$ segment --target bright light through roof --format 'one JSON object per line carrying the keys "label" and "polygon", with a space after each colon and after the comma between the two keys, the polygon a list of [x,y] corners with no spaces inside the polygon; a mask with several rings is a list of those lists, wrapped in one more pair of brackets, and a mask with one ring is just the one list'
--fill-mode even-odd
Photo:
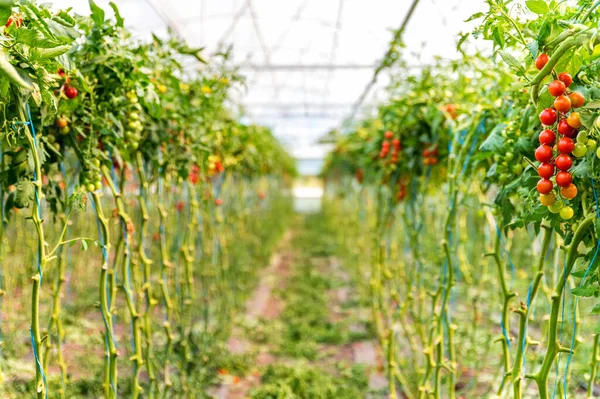
{"label": "bright light through roof", "polygon": [[[394,0],[173,0],[116,0],[129,28],[143,38],[148,38],[152,31],[163,37],[169,24],[192,46],[206,46],[206,55],[216,50],[220,42],[233,45],[235,62],[244,66],[241,71],[247,76],[248,90],[237,100],[247,109],[249,121],[271,126],[276,135],[297,158],[320,158],[327,150],[316,141],[332,128],[339,127],[373,75],[374,66],[383,55],[392,36],[391,30],[400,26],[411,2]],[[473,25],[463,22],[474,12],[486,10],[484,0],[420,0],[404,35],[406,59],[413,65],[430,64],[436,55],[446,58],[457,58],[456,42],[459,32],[470,31]],[[364,102],[361,112],[367,112],[383,94],[381,90],[385,83],[384,76]],[[89,13],[88,1],[58,0],[53,3],[58,7],[74,6],[75,12]],[[96,0],[98,4],[110,12],[107,0]]]}

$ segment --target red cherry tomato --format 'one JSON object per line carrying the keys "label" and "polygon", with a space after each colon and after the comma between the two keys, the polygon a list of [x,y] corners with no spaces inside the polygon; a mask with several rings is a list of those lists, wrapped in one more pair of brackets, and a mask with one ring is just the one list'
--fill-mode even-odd
{"label": "red cherry tomato", "polygon": [[570,98],[564,95],[561,95],[556,98],[554,102],[554,108],[559,112],[564,113],[568,112],[571,108],[571,102]]}
{"label": "red cherry tomato", "polygon": [[393,133],[390,131],[386,131],[385,134],[385,138],[388,139],[392,139],[393,137]]}
{"label": "red cherry tomato", "polygon": [[570,74],[565,72],[558,74],[558,80],[559,80],[564,83],[565,86],[568,87],[572,84],[573,80]]}
{"label": "red cherry tomato", "polygon": [[551,147],[546,145],[541,145],[536,149],[535,154],[535,158],[540,162],[547,162],[551,160],[553,156],[553,152]]}
{"label": "red cherry tomato", "polygon": [[552,130],[546,129],[539,133],[539,140],[540,144],[550,145],[550,146],[554,144],[556,139],[556,135],[555,134]]}
{"label": "red cherry tomato", "polygon": [[556,122],[557,118],[557,113],[555,112],[557,111],[552,108],[546,108],[540,113],[539,117],[542,124],[548,126],[552,125]]}
{"label": "red cherry tomato", "polygon": [[577,132],[577,130],[569,125],[567,121],[567,119],[563,119],[558,123],[557,130],[559,134],[560,132],[560,134],[571,138],[575,136]]}
{"label": "red cherry tomato", "polygon": [[569,170],[571,167],[573,162],[571,157],[569,155],[565,154],[561,154],[556,157],[555,161],[555,165],[558,170],[565,171]]}
{"label": "red cherry tomato", "polygon": [[542,53],[536,58],[535,65],[538,70],[542,70],[549,60],[549,58],[547,54]]}
{"label": "red cherry tomato", "polygon": [[570,101],[571,99],[571,104],[573,108],[578,108],[584,105],[585,101],[585,99],[583,95],[577,92],[573,92],[569,95]]}
{"label": "red cherry tomato", "polygon": [[66,86],[64,90],[65,94],[69,99],[73,99],[77,97],[78,93],[77,89],[71,86]]}
{"label": "red cherry tomato", "polygon": [[568,137],[562,137],[558,142],[558,143],[557,147],[559,152],[566,154],[568,154],[572,152],[574,148],[574,143],[572,139]]}
{"label": "red cherry tomato", "polygon": [[544,194],[548,194],[552,191],[553,187],[553,183],[550,180],[546,179],[540,179],[537,184],[537,189],[539,193]]}
{"label": "red cherry tomato", "polygon": [[548,91],[552,96],[556,97],[560,96],[564,94],[566,90],[566,86],[563,82],[559,80],[554,80],[556,81],[551,82],[548,87]]}
{"label": "red cherry tomato", "polygon": [[561,188],[561,194],[564,198],[568,199],[572,199],[576,197],[577,193],[577,188],[574,184],[570,184],[569,186]]}
{"label": "red cherry tomato", "polygon": [[557,173],[556,178],[556,184],[562,187],[569,187],[572,182],[572,174],[566,171],[561,171]]}
{"label": "red cherry tomato", "polygon": [[538,168],[538,172],[539,176],[545,179],[547,179],[551,178],[554,174],[555,168],[553,164],[548,162],[544,163],[542,163]]}

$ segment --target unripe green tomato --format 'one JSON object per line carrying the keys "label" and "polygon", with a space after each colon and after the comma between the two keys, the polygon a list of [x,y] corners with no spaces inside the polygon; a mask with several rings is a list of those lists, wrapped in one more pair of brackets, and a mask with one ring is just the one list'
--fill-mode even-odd
{"label": "unripe green tomato", "polygon": [[505,155],[505,161],[509,162],[514,159],[514,153],[510,152],[507,152]]}
{"label": "unripe green tomato", "polygon": [[54,143],[53,146],[56,151],[56,152],[60,152],[61,147],[60,144],[61,143]]}
{"label": "unripe green tomato", "polygon": [[131,141],[130,145],[133,150],[137,150],[139,146],[138,142],[134,142],[136,141],[132,142]]}
{"label": "unripe green tomato", "polygon": [[495,162],[499,162],[500,160],[500,156],[499,154],[495,154],[493,155],[493,159]]}
{"label": "unripe green tomato", "polygon": [[101,182],[96,182],[95,185],[95,190],[100,190],[102,187],[102,182],[100,181]]}
{"label": "unripe green tomato", "polygon": [[600,157],[600,149],[599,147],[596,151],[596,155],[599,159]]}
{"label": "unripe green tomato", "polygon": [[128,128],[132,130],[136,130],[138,127],[139,122],[137,121],[129,121],[128,126]]}
{"label": "unripe green tomato", "polygon": [[572,152],[572,154],[576,157],[582,157],[586,155],[588,149],[587,146],[581,143],[576,143]]}
{"label": "unripe green tomato", "polygon": [[569,206],[564,206],[559,212],[560,217],[565,220],[567,220],[571,219],[574,215],[574,210]]}
{"label": "unripe green tomato", "polygon": [[135,112],[131,112],[129,115],[129,119],[134,120],[139,120],[140,118],[139,113]]}
{"label": "unripe green tomato", "polygon": [[91,183],[88,183],[86,186],[87,191],[91,193],[95,191],[96,187],[95,184]]}
{"label": "unripe green tomato", "polygon": [[588,140],[588,135],[586,131],[580,131],[578,134],[576,139],[577,143],[579,143],[586,144]]}
{"label": "unripe green tomato", "polygon": [[524,168],[522,164],[520,163],[518,163],[512,166],[512,172],[517,175],[520,175],[523,171]]}
{"label": "unripe green tomato", "polygon": [[94,158],[93,160],[93,164],[97,167],[100,167],[101,162],[100,161],[98,158]]}
{"label": "unripe green tomato", "polygon": [[596,117],[596,118],[594,122],[594,124],[596,128],[600,129],[600,116]]}
{"label": "unripe green tomato", "polygon": [[586,144],[588,151],[592,152],[596,150],[597,146],[597,144],[596,140],[590,139]]}
{"label": "unripe green tomato", "polygon": [[47,138],[48,143],[52,144],[56,142],[56,137],[53,135],[48,135]]}
{"label": "unripe green tomato", "polygon": [[559,213],[562,208],[564,207],[564,204],[560,199],[553,204],[549,206],[548,205],[548,210],[552,213],[554,214]]}
{"label": "unripe green tomato", "polygon": [[66,135],[70,133],[71,129],[69,126],[66,126],[59,129],[59,133],[63,135]]}
{"label": "unripe green tomato", "polygon": [[508,139],[506,142],[506,143],[508,146],[512,146],[514,144],[514,140],[512,139]]}
{"label": "unripe green tomato", "polygon": [[138,99],[137,96],[131,96],[133,97],[129,97],[128,99],[131,104],[136,104],[138,103]]}
{"label": "unripe green tomato", "polygon": [[499,177],[500,181],[504,181],[508,180],[509,176],[509,175],[505,173],[501,173]]}

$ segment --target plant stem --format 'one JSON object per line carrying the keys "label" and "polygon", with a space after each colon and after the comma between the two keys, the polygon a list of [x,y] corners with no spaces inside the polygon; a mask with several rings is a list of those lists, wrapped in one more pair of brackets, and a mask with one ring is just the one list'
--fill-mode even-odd
{"label": "plant stem", "polygon": [[[41,201],[43,197],[41,163],[33,134],[28,123],[23,123],[24,131],[32,156],[34,164],[34,173],[35,201],[32,207],[32,220],[36,228],[38,243],[38,269],[37,274],[32,277],[32,300],[31,331],[35,357],[36,379],[36,390],[38,399],[44,398],[48,388],[45,384],[43,376],[46,374],[44,367],[44,355],[42,350],[42,343],[39,318],[40,308],[39,300],[43,271],[47,262],[43,221],[41,218]],[[22,122],[29,121],[25,114],[25,106],[26,102],[19,96],[17,108],[19,116]]]}
{"label": "plant stem", "polygon": [[[45,342],[45,353],[44,358],[45,362],[44,369],[48,370],[48,366],[50,351],[52,346],[52,342],[50,336],[54,328],[56,328],[57,339],[56,343],[58,360],[61,376],[61,388],[59,393],[61,398],[65,398],[66,393],[67,373],[67,366],[63,356],[62,345],[64,341],[65,334],[62,322],[61,313],[61,295],[62,287],[66,280],[65,273],[63,252],[61,246],[57,259],[57,267],[55,279],[53,286],[52,314],[47,329],[48,337]],[[65,228],[68,224],[68,214],[61,215]]]}
{"label": "plant stem", "polygon": [[521,399],[521,393],[522,368],[528,341],[526,328],[531,308],[539,289],[544,272],[544,263],[546,255],[552,235],[552,229],[543,225],[544,232],[540,254],[538,260],[537,268],[529,296],[529,304],[525,304],[521,303],[520,307],[516,312],[520,315],[519,334],[517,342],[517,350],[513,366],[512,375],[514,399]]}
{"label": "plant stem", "polygon": [[127,305],[131,319],[132,327],[132,333],[133,353],[130,358],[133,367],[132,378],[132,398],[137,399],[141,392],[141,387],[139,383],[139,376],[140,370],[144,362],[143,359],[141,339],[141,334],[140,315],[136,307],[130,275],[130,263],[132,255],[129,246],[129,227],[133,225],[129,216],[126,212],[124,202],[120,191],[116,186],[109,170],[105,164],[101,168],[103,175],[112,193],[117,210],[117,214],[120,221],[120,228],[125,245],[122,262],[123,267],[122,270],[123,288]]}
{"label": "plant stem", "polygon": [[146,307],[144,313],[144,335],[146,347],[145,352],[145,360],[149,381],[149,398],[153,398],[157,389],[157,381],[154,369],[154,356],[152,340],[152,316],[154,307],[158,301],[153,297],[152,284],[153,280],[151,270],[153,263],[152,259],[147,255],[145,250],[148,225],[150,218],[148,210],[147,195],[149,188],[149,184],[144,169],[143,157],[141,153],[137,151],[136,156],[135,163],[140,183],[140,188],[138,196],[138,201],[140,205],[141,215],[138,249],[138,254],[143,266],[143,277],[142,294],[145,299]]}
{"label": "plant stem", "polygon": [[173,307],[169,292],[169,278],[170,270],[173,266],[170,260],[168,250],[166,230],[166,222],[168,214],[164,205],[166,198],[163,185],[163,178],[159,176],[158,188],[159,232],[160,238],[159,242],[161,258],[161,280],[160,284],[165,308],[165,317],[163,325],[167,340],[167,344],[164,365],[164,380],[165,386],[164,395],[166,395],[172,385],[170,378],[170,371],[171,359],[173,348],[174,339],[171,326]]}
{"label": "plant stem", "polygon": [[548,347],[544,357],[539,371],[532,377],[536,382],[540,399],[548,399],[548,376],[552,366],[559,351],[566,350],[561,345],[557,337],[558,322],[561,298],[567,279],[570,274],[578,255],[577,247],[592,227],[595,219],[595,214],[591,213],[581,222],[575,232],[567,251],[567,257],[565,267],[558,280],[551,298],[551,308],[550,319],[548,328],[547,343]]}
{"label": "plant stem", "polygon": [[103,246],[102,251],[102,264],[100,274],[99,286],[100,308],[105,328],[105,338],[107,345],[105,360],[104,390],[106,398],[116,398],[117,392],[117,360],[118,352],[114,336],[113,315],[111,307],[111,299],[114,298],[110,287],[109,278],[114,272],[110,271],[109,256],[111,250],[110,237],[110,230],[108,220],[104,215],[101,199],[97,191],[91,194],[97,218],[100,227],[99,232],[101,242]]}
{"label": "plant stem", "polygon": [[592,356],[591,357],[589,366],[590,368],[590,376],[588,380],[587,394],[587,398],[590,399],[594,397],[594,386],[596,378],[599,359],[599,355],[600,335],[596,334],[594,337]]}

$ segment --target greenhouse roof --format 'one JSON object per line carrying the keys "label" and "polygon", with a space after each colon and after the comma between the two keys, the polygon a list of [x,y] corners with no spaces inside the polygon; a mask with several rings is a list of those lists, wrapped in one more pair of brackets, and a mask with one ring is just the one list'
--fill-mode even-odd
{"label": "greenhouse roof", "polygon": [[[149,38],[152,32],[165,37],[169,27],[191,46],[204,47],[207,57],[222,45],[233,45],[233,59],[247,78],[247,90],[236,99],[246,110],[249,121],[270,126],[278,138],[298,157],[321,157],[325,147],[316,144],[319,138],[354,114],[353,108],[371,79],[376,65],[387,50],[392,35],[391,30],[399,27],[412,1],[382,0],[359,1],[353,0],[322,1],[316,0],[116,0],[129,28],[142,38]],[[430,63],[438,56],[445,58],[457,57],[456,42],[459,33],[469,31],[472,26],[464,22],[471,14],[487,9],[483,0],[420,0],[403,36],[407,46],[404,55],[410,65],[417,68]],[[383,76],[360,104],[356,117],[369,111],[384,94],[385,76]],[[89,13],[88,0],[55,0],[54,6],[61,8],[75,5],[74,12]],[[100,5],[109,11],[108,0],[95,0]]]}

